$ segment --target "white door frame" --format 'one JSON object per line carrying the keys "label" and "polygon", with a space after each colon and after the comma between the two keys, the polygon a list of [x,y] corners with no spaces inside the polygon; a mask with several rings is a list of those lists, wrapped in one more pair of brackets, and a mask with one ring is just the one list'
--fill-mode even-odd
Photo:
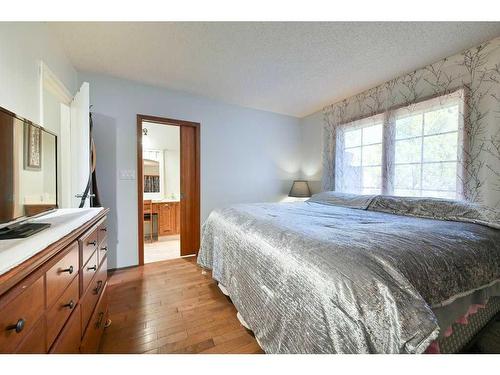
{"label": "white door frame", "polygon": [[58,156],[57,164],[58,172],[58,202],[59,208],[71,207],[71,175],[70,128],[70,104],[73,98],[70,92],[62,82],[43,61],[40,61],[40,79],[39,83],[40,113],[39,125],[44,126],[44,92],[47,91],[54,95],[61,104],[60,113],[60,127],[57,144]]}
{"label": "white door frame", "polygon": [[69,105],[74,97],[62,82],[43,61],[40,61],[40,87],[39,85],[40,93],[40,115],[39,124],[43,126],[44,116],[43,104],[44,94],[44,90],[48,90],[54,95],[55,95],[60,102],[64,104]]}

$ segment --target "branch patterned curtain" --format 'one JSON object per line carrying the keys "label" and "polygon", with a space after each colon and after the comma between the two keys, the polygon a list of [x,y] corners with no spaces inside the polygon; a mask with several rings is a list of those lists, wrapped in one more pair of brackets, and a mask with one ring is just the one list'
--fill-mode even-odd
{"label": "branch patterned curtain", "polygon": [[411,196],[439,196],[486,203],[492,206],[500,206],[500,37],[491,41],[403,76],[330,106],[324,108],[323,157],[322,189],[371,194],[389,194]]}

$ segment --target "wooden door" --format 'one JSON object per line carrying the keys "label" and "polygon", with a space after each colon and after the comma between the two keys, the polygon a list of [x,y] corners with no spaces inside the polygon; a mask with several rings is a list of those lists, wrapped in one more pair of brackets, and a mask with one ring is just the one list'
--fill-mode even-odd
{"label": "wooden door", "polygon": [[181,170],[180,185],[181,189],[180,212],[181,256],[196,254],[199,250],[200,244],[200,169],[199,162],[200,158],[199,149],[199,126],[181,126],[180,133],[180,148]]}
{"label": "wooden door", "polygon": [[[144,210],[143,203],[143,174],[142,123],[145,121],[159,124],[180,126],[180,187],[181,195],[179,204],[168,202],[173,208],[164,213],[158,207],[159,215],[159,227],[168,225],[171,230],[168,234],[180,234],[181,250],[181,256],[197,254],[200,246],[200,123],[138,114],[137,119],[137,163],[138,219],[139,226],[138,247],[139,266],[144,264],[143,219]],[[164,221],[167,216],[168,222]]]}

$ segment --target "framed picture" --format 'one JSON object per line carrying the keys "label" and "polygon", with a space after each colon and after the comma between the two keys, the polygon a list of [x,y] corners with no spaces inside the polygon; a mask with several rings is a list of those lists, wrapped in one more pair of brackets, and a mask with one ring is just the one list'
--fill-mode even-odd
{"label": "framed picture", "polygon": [[24,147],[25,151],[24,158],[24,169],[29,170],[41,170],[42,164],[42,139],[41,129],[28,123],[24,123]]}

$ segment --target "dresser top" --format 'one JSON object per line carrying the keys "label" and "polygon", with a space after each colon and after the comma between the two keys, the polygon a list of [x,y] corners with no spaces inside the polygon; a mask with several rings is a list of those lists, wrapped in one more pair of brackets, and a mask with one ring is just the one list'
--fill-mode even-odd
{"label": "dresser top", "polygon": [[97,217],[103,216],[106,209],[102,208],[72,208],[68,209],[58,209],[43,216],[29,220],[29,222],[50,223],[50,227],[27,238],[3,240],[0,241],[0,276],[13,269],[71,233],[85,224]]}

